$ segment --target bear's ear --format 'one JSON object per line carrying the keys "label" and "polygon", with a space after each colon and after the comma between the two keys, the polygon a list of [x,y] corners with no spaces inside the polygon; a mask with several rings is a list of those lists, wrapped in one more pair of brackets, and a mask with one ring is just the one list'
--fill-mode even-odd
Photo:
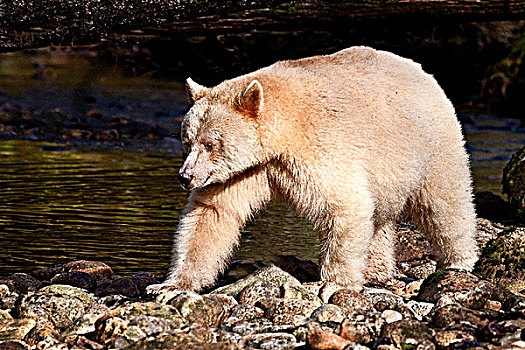
{"label": "bear's ear", "polygon": [[247,113],[252,116],[257,117],[262,108],[264,102],[263,93],[263,88],[258,80],[254,80],[238,95],[237,102],[237,107],[243,112]]}
{"label": "bear's ear", "polygon": [[185,86],[188,99],[188,100],[192,105],[198,100],[206,95],[208,89],[205,87],[197,83],[190,78],[187,78]]}

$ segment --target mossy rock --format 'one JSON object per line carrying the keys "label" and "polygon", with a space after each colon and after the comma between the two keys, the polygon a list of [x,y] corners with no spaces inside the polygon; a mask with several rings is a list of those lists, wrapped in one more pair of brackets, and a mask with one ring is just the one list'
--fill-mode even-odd
{"label": "mossy rock", "polygon": [[484,248],[480,258],[475,267],[474,272],[486,279],[496,282],[506,279],[525,280],[525,228],[510,228],[501,232],[498,237],[489,241]]}
{"label": "mossy rock", "polygon": [[503,191],[508,197],[511,206],[518,221],[525,223],[525,145],[521,150],[516,153],[505,167],[503,173]]}

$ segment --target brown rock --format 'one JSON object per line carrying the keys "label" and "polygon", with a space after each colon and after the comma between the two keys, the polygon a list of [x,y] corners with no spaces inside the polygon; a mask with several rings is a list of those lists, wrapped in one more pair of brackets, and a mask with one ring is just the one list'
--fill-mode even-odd
{"label": "brown rock", "polygon": [[349,313],[341,325],[340,336],[344,337],[352,342],[362,344],[368,344],[370,343],[379,336],[381,329],[384,323],[380,313],[372,311],[356,311]]}
{"label": "brown rock", "polygon": [[96,261],[79,260],[70,262],[62,266],[60,270],[61,273],[73,271],[78,271],[88,273],[96,279],[100,279],[109,278],[113,275],[113,271],[109,266],[102,262]]}
{"label": "brown rock", "polygon": [[43,284],[39,280],[32,276],[24,273],[15,273],[8,277],[8,284],[11,290],[14,290],[15,292],[24,294],[30,291],[36,291],[43,287]]}
{"label": "brown rock", "polygon": [[21,319],[0,321],[0,339],[23,339],[30,331],[36,324],[36,320],[27,318],[23,318]]}
{"label": "brown rock", "polygon": [[297,325],[309,317],[318,306],[317,304],[306,300],[294,299],[285,299],[275,298],[270,300],[268,308],[265,313],[265,316],[273,321],[276,325],[292,324]]}
{"label": "brown rock", "polygon": [[340,307],[344,311],[348,313],[354,310],[373,310],[373,305],[367,298],[355,291],[347,289],[343,289],[335,292],[330,298],[329,302]]}
{"label": "brown rock", "polygon": [[308,332],[306,340],[306,344],[308,349],[317,350],[340,350],[344,348],[352,342],[335,334],[331,332],[319,329],[313,329]]}
{"label": "brown rock", "polygon": [[467,322],[478,327],[482,327],[487,325],[491,319],[495,319],[499,316],[497,312],[489,310],[481,311],[468,309],[460,305],[444,305],[446,306],[439,307],[431,312],[431,325],[438,328],[449,329],[463,329],[463,325]]}

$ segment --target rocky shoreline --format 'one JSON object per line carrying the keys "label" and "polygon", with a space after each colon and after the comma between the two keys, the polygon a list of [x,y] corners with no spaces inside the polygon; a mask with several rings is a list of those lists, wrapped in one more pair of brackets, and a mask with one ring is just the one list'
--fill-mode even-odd
{"label": "rocky shoreline", "polygon": [[147,273],[124,277],[114,275],[110,267],[102,262],[78,261],[34,271],[30,274],[17,273],[0,280],[0,349],[302,349],[512,349],[525,348],[525,300],[524,227],[503,228],[486,220],[478,220],[478,241],[483,248],[482,256],[473,274],[454,270],[439,270],[431,274],[436,265],[424,239],[408,224],[398,226],[399,241],[398,268],[399,274],[388,283],[381,285],[367,285],[360,294],[335,284],[316,281],[315,264],[286,256],[274,264],[253,271],[255,265],[235,263],[215,287],[200,294],[160,285],[161,279]]}

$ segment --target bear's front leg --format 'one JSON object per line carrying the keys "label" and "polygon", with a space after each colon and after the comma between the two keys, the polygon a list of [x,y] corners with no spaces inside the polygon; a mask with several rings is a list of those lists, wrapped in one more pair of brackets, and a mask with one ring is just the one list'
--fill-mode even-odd
{"label": "bear's front leg", "polygon": [[238,242],[240,229],[255,211],[259,209],[271,199],[271,193],[266,173],[263,168],[256,168],[237,176],[226,184],[217,184],[193,191],[190,195],[188,204],[185,208],[176,232],[171,267],[165,284],[175,284],[178,288],[197,291],[214,283],[218,274],[224,270],[226,264]]}
{"label": "bear's front leg", "polygon": [[320,260],[320,275],[322,280],[331,281],[357,291],[361,290],[365,281],[364,274],[367,267],[368,256],[374,231],[373,215],[374,211],[373,201],[367,192],[365,186],[356,186],[346,191],[348,195],[345,202],[332,203],[331,208],[337,208],[330,213],[328,221],[320,232],[321,255]]}

